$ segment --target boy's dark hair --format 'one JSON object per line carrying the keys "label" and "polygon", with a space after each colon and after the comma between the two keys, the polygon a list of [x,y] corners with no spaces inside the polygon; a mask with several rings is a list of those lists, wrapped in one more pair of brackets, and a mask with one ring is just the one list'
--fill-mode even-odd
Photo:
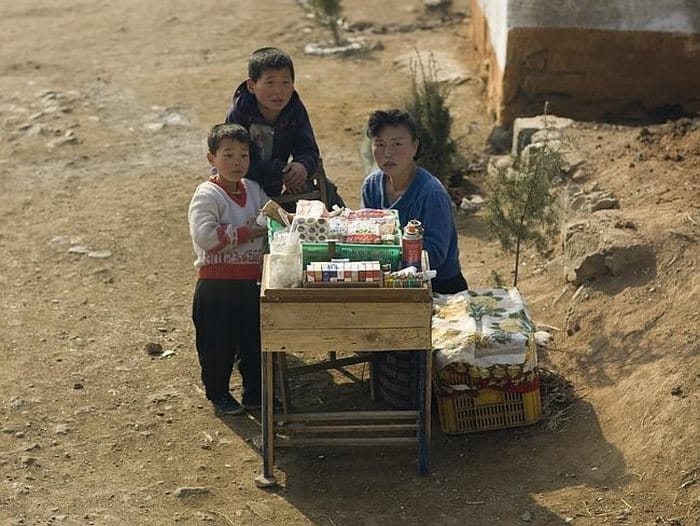
{"label": "boy's dark hair", "polygon": [[243,126],[236,124],[225,124],[218,124],[212,127],[207,138],[208,149],[210,153],[215,154],[219,148],[223,139],[229,139],[248,145],[250,144],[250,138],[248,132]]}
{"label": "boy's dark hair", "polygon": [[[370,138],[378,137],[382,129],[386,126],[402,126],[408,129],[413,140],[419,140],[418,133],[418,125],[412,114],[407,111],[398,109],[392,109],[388,110],[377,110],[371,113],[368,121],[366,134]],[[418,149],[414,158],[418,158],[421,148],[419,141]]]}
{"label": "boy's dark hair", "polygon": [[289,70],[293,81],[295,76],[293,63],[291,57],[286,53],[275,47],[263,47],[252,52],[248,61],[248,77],[255,82],[260,78],[265,71],[287,69]]}
{"label": "boy's dark hair", "polygon": [[418,139],[418,129],[416,121],[410,113],[406,111],[398,109],[393,109],[389,110],[376,110],[370,114],[367,129],[367,136],[370,138],[377,137],[384,126],[405,126],[410,132],[413,140]]}

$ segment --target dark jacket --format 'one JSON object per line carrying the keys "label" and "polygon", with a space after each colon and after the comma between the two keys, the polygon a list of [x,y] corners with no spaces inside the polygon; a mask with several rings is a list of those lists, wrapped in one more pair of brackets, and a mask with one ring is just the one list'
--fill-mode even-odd
{"label": "dark jacket", "polygon": [[[319,151],[307,111],[298,94],[294,91],[289,102],[282,111],[274,125],[274,136],[271,160],[262,160],[256,146],[251,143],[251,162],[248,174],[249,178],[258,182],[269,196],[278,196],[282,190],[282,169],[289,161],[290,155],[293,161],[303,164],[310,176],[315,173],[318,165]],[[249,92],[245,81],[238,86],[233,96],[233,104],[226,115],[226,123],[237,123],[249,130],[252,123],[265,124],[264,118],[259,110],[255,96]]]}

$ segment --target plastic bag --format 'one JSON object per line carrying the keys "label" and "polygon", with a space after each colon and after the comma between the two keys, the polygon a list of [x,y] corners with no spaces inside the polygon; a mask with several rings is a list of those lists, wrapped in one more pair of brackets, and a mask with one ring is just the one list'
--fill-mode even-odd
{"label": "plastic bag", "polygon": [[289,288],[300,287],[302,280],[302,258],[300,241],[298,233],[281,230],[276,232],[270,242],[270,270],[269,285],[271,289],[282,288]]}

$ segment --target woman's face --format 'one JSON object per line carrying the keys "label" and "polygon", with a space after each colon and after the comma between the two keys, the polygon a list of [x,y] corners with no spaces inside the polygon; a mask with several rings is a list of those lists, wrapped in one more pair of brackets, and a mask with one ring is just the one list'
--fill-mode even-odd
{"label": "woman's face", "polygon": [[372,138],[372,146],[374,158],[378,166],[383,172],[392,177],[396,176],[400,177],[410,174],[414,168],[414,160],[418,147],[418,141],[413,138],[409,129],[404,126],[390,126],[388,125],[381,128],[378,135]]}

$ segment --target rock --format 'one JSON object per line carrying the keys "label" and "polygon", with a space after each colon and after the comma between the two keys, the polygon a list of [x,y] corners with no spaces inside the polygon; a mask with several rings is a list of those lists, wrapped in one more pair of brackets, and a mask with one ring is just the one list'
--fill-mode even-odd
{"label": "rock", "polygon": [[71,430],[69,426],[66,424],[59,424],[54,427],[54,433],[57,434],[64,435],[68,434]]}
{"label": "rock", "polygon": [[513,138],[511,130],[502,126],[495,126],[491,131],[487,139],[487,143],[495,154],[500,154],[510,152]]}
{"label": "rock", "polygon": [[470,195],[463,198],[460,204],[459,208],[463,211],[469,213],[474,212],[478,210],[483,207],[486,201],[482,196],[476,195]]}
{"label": "rock", "polygon": [[613,209],[619,209],[619,201],[615,198],[611,196],[599,196],[595,201],[591,202],[590,207],[590,212],[595,212],[600,210]]}
{"label": "rock", "polygon": [[0,429],[0,433],[1,432],[5,434],[15,434],[19,432],[23,429],[23,426],[19,424],[6,424]]}
{"label": "rock", "polygon": [[452,0],[424,0],[424,6],[428,9],[434,9],[447,8],[452,4]]}
{"label": "rock", "polygon": [[158,343],[154,342],[148,342],[145,346],[145,350],[147,354],[154,356],[162,354],[163,350],[162,345]]}
{"label": "rock", "polygon": [[580,212],[592,213],[600,210],[619,209],[619,201],[611,192],[598,190],[589,192],[580,192],[573,197],[569,204],[569,208],[575,211]]}
{"label": "rock", "polygon": [[67,236],[63,236],[59,235],[54,237],[48,242],[48,246],[53,247],[63,247],[69,245],[70,245],[70,240]]}
{"label": "rock", "polygon": [[674,396],[681,396],[683,395],[683,391],[681,386],[674,386],[671,391],[670,394]]}
{"label": "rock", "polygon": [[532,142],[532,137],[536,133],[546,129],[551,131],[556,130],[562,136],[563,130],[570,126],[574,121],[568,118],[559,117],[551,115],[541,115],[533,117],[516,118],[513,125],[513,135],[511,151],[511,155],[516,156],[520,155],[523,149]]}
{"label": "rock", "polygon": [[569,320],[568,322],[567,320],[566,332],[568,336],[572,336],[576,333],[581,330],[581,327],[579,321],[575,320]]}
{"label": "rock", "polygon": [[548,332],[540,330],[535,332],[535,338],[536,344],[538,348],[544,348],[548,347],[552,339],[552,335]]}
{"label": "rock", "polygon": [[[555,141],[543,142],[533,142],[524,147],[521,153],[521,166],[526,169],[529,167],[529,163],[538,161],[538,156],[542,155],[547,155],[551,157],[552,154],[557,153],[561,154],[563,149],[561,141]],[[559,178],[562,174],[561,170],[557,173],[552,173],[551,178]],[[548,157],[545,156],[545,162]],[[541,163],[546,165],[546,162]]]}
{"label": "rock", "polygon": [[565,225],[562,234],[566,266],[566,280],[578,286],[586,281],[607,275],[619,276],[643,269],[653,265],[655,261],[655,254],[651,245],[643,236],[634,230],[617,228],[616,225],[624,223],[617,212],[610,210],[602,210],[591,216],[585,221],[579,220]]}
{"label": "rock", "polygon": [[50,149],[51,149],[67,144],[75,143],[79,140],[77,136],[73,130],[67,130],[63,136],[59,138],[49,142],[45,145]]}
{"label": "rock", "polygon": [[179,487],[174,491],[174,495],[179,498],[184,498],[201,495],[205,495],[210,493],[210,489],[206,487]]}
{"label": "rock", "polygon": [[17,397],[16,397],[10,400],[10,408],[14,410],[18,410],[21,409],[27,405],[27,403],[24,399]]}
{"label": "rock", "polygon": [[37,460],[35,457],[27,456],[29,455],[25,455],[20,457],[20,461],[23,465],[28,466],[30,466],[36,464]]}
{"label": "rock", "polygon": [[69,247],[68,252],[72,254],[78,254],[82,255],[87,254],[91,251],[85,246],[81,245],[74,245],[74,246]]}
{"label": "rock", "polygon": [[260,518],[264,520],[271,520],[274,514],[273,509],[268,506],[260,502],[254,501],[250,501],[246,504],[252,512]]}
{"label": "rock", "polygon": [[521,515],[521,519],[526,522],[530,522],[532,519],[532,515],[530,511],[526,511]]}
{"label": "rock", "polygon": [[103,259],[111,257],[112,253],[109,251],[91,251],[87,253],[87,257],[92,258],[99,259]]}

